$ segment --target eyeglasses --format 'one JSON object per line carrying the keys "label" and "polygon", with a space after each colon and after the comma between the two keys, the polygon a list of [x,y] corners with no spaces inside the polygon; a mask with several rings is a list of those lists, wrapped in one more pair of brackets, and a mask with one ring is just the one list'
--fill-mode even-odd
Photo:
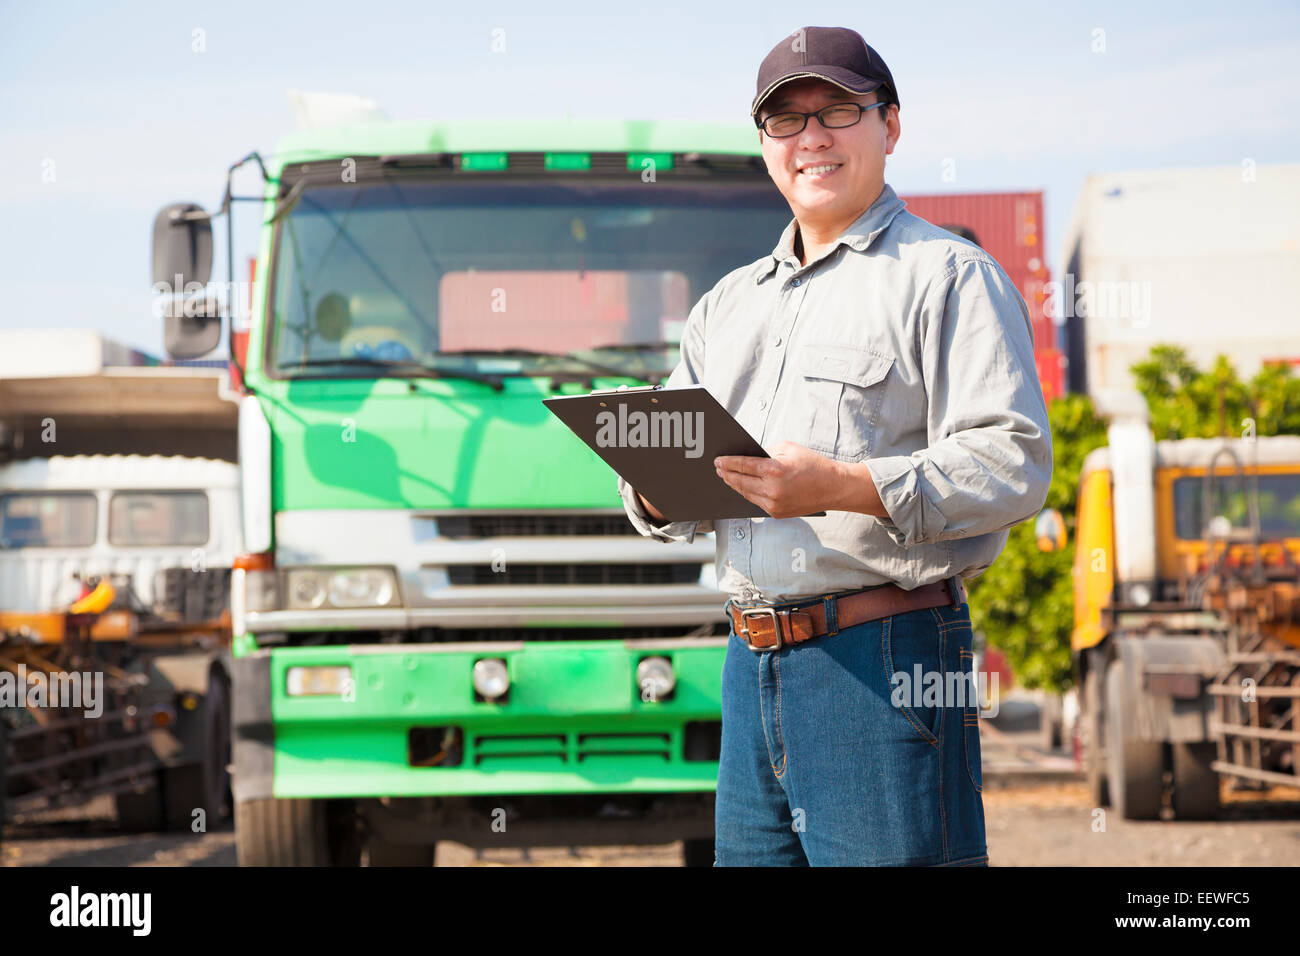
{"label": "eyeglasses", "polygon": [[756,125],[773,138],[784,138],[798,134],[805,128],[808,118],[815,115],[824,128],[845,128],[856,124],[866,112],[887,105],[885,102],[876,102],[865,106],[854,103],[833,104],[816,111],[807,113],[790,111],[773,114],[760,121],[755,117]]}

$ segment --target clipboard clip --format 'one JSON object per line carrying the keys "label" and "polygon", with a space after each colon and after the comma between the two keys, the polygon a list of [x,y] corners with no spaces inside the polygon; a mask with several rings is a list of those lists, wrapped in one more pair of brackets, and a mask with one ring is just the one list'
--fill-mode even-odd
{"label": "clipboard clip", "polygon": [[642,386],[631,387],[623,385],[614,388],[593,390],[588,394],[593,395],[606,394],[629,393],[644,392],[656,390],[662,390],[662,384]]}

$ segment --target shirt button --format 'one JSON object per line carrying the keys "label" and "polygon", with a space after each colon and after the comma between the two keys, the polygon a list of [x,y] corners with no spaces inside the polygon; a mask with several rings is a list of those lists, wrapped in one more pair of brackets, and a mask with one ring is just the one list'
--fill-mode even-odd
{"label": "shirt button", "polygon": [[761,398],[758,402],[758,407],[761,411],[766,408],[766,401]]}
{"label": "shirt button", "polygon": [[779,347],[783,344],[783,338],[779,337],[775,340],[774,346]]}
{"label": "shirt button", "polygon": [[733,534],[735,538],[739,539],[743,539],[745,536],[745,531],[743,527],[737,526],[734,530]]}
{"label": "shirt button", "polygon": [[794,287],[798,287],[802,282],[802,278],[796,278],[791,281],[791,285]]}

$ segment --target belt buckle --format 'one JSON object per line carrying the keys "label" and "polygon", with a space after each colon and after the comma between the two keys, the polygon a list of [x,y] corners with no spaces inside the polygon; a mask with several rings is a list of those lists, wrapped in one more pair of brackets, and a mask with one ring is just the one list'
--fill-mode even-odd
{"label": "belt buckle", "polygon": [[[753,651],[778,650],[782,645],[782,638],[780,624],[775,607],[758,607],[756,608],[741,608],[741,622],[744,635],[743,639],[747,647]],[[751,643],[749,639],[750,631],[745,619],[750,615],[757,615],[760,614],[768,614],[772,619],[775,644],[770,646],[759,646]]]}

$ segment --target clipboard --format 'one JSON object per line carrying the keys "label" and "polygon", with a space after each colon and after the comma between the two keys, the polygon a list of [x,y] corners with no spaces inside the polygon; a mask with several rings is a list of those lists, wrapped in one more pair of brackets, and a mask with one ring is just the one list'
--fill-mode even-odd
{"label": "clipboard", "polygon": [[661,385],[599,390],[587,394],[543,399],[545,406],[670,521],[712,520],[771,516],[727,485],[717,474],[712,460],[721,454],[770,458],[758,443],[701,384],[665,388]]}

